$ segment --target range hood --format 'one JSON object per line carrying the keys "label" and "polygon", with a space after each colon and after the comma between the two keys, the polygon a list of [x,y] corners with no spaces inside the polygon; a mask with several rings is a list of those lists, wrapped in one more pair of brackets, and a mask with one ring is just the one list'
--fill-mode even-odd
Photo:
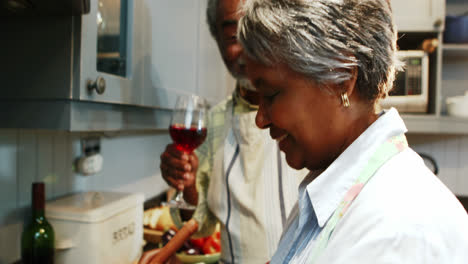
{"label": "range hood", "polygon": [[75,16],[84,14],[89,13],[90,9],[90,0],[0,0],[0,16]]}

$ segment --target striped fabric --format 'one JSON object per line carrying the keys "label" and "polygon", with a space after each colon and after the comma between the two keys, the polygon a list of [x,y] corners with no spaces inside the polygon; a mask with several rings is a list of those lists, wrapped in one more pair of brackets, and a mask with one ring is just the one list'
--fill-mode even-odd
{"label": "striped fabric", "polygon": [[249,105],[235,94],[210,110],[207,140],[196,152],[199,158],[199,170],[197,176],[197,186],[199,193],[199,210],[207,210],[200,230],[204,235],[212,231],[217,220],[221,223],[222,263],[265,263],[270,260],[277,247],[278,242],[288,215],[298,198],[297,193],[298,184],[308,171],[296,171],[288,167],[283,154],[279,152],[276,142],[271,139],[267,130],[261,130],[256,127],[254,121],[257,108]]}

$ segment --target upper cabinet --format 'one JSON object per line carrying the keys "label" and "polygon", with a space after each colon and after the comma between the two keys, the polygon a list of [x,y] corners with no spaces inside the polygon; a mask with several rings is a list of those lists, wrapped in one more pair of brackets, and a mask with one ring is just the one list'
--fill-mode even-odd
{"label": "upper cabinet", "polygon": [[0,2],[0,16],[41,16],[52,15],[56,16],[73,15],[79,15],[89,13],[90,0],[48,0],[44,1],[18,0],[4,0]]}
{"label": "upper cabinet", "polygon": [[[91,1],[91,10],[89,14],[82,17],[81,40],[81,49],[80,100],[126,104],[149,107],[171,108],[177,94],[184,93],[197,93],[198,48],[200,33],[199,13],[200,1],[187,0],[179,1],[164,0],[162,1],[106,0]],[[105,89],[100,87],[105,83]]]}
{"label": "upper cabinet", "polygon": [[[0,74],[3,82],[0,97],[0,111],[5,114],[0,117],[0,127],[60,129],[75,131],[143,129],[167,128],[170,111],[179,93],[196,93],[204,95],[213,103],[224,97],[226,72],[217,52],[214,42],[209,35],[205,19],[206,0],[89,0],[89,13],[74,16],[70,15],[11,16],[0,19],[0,30],[3,39],[0,43]],[[208,58],[200,58],[203,54],[209,54]],[[215,81],[208,80],[211,75]]]}
{"label": "upper cabinet", "polygon": [[396,23],[399,31],[404,32],[419,32],[442,31],[445,17],[445,0],[391,0],[392,7]]}
{"label": "upper cabinet", "polygon": [[79,90],[79,100],[137,105],[141,104],[141,92],[144,88],[142,82],[142,74],[135,70],[135,64],[141,57],[142,49],[137,49],[140,39],[138,35],[134,35],[134,28],[141,22],[134,13],[134,4],[132,0],[91,0],[90,13],[81,17],[81,27],[76,35],[80,50],[74,58],[79,67],[79,71],[76,90]]}
{"label": "upper cabinet", "polygon": [[429,58],[428,95],[428,107],[426,113],[403,113],[403,118],[410,133],[439,134],[468,134],[468,119],[461,117],[448,115],[446,100],[450,96],[462,95],[466,89],[467,78],[466,74],[468,67],[468,46],[461,44],[448,44],[443,42],[444,31],[446,27],[445,22],[446,15],[460,15],[468,13],[468,2],[464,0],[391,0],[393,10],[399,33],[398,45],[400,50],[421,50],[425,43],[435,43],[435,49],[431,52],[427,52]]}

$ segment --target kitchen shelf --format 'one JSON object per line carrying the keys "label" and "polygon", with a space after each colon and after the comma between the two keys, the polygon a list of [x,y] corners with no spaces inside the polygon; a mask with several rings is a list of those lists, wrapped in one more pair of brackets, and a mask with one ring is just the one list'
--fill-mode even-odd
{"label": "kitchen shelf", "polygon": [[423,115],[407,114],[409,115],[402,115],[404,121],[408,129],[408,133],[435,134],[468,134],[468,118],[455,117],[449,116]]}
{"label": "kitchen shelf", "polygon": [[159,108],[139,107],[121,104],[99,103],[86,101],[68,100],[0,100],[0,128],[42,129],[75,132],[87,132],[91,131],[102,132],[125,131],[147,131],[166,130],[170,122],[171,110]]}
{"label": "kitchen shelf", "polygon": [[468,44],[443,44],[443,50],[444,54],[449,55],[461,55],[468,56]]}
{"label": "kitchen shelf", "polygon": [[458,51],[468,51],[468,44],[461,44],[445,43],[447,44],[443,44],[443,49],[449,51],[453,50]]}

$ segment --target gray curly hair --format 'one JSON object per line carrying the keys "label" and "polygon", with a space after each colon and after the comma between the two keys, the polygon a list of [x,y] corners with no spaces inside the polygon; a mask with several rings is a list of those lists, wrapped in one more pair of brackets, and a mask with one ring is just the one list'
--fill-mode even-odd
{"label": "gray curly hair", "polygon": [[387,94],[393,83],[396,70],[401,70],[402,64],[396,55],[396,48],[397,31],[393,22],[391,6],[388,0],[250,0],[245,2],[242,8],[244,15],[239,22],[238,33],[239,39],[247,55],[252,59],[265,65],[272,65],[283,61],[291,69],[321,84],[332,83],[338,84],[349,79],[351,76],[350,69],[358,67],[357,88],[363,99],[373,102]]}
{"label": "gray curly hair", "polygon": [[219,0],[208,0],[207,7],[206,11],[207,23],[209,27],[210,32],[213,37],[216,38],[216,31],[217,9],[219,4]]}

